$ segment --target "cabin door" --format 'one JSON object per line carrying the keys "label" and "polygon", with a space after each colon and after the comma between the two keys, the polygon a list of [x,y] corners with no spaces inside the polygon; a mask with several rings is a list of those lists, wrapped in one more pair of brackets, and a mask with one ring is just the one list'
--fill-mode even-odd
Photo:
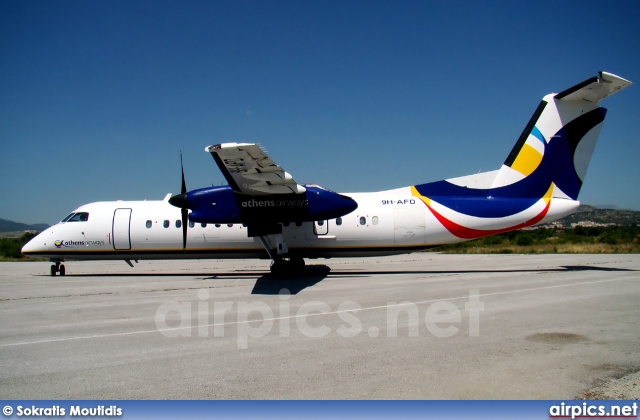
{"label": "cabin door", "polygon": [[130,222],[132,209],[128,208],[115,209],[113,220],[112,231],[113,245],[115,250],[127,250],[131,249],[130,230]]}
{"label": "cabin door", "polygon": [[328,233],[328,220],[323,220],[319,221],[315,221],[314,224],[314,233],[317,235],[327,235]]}

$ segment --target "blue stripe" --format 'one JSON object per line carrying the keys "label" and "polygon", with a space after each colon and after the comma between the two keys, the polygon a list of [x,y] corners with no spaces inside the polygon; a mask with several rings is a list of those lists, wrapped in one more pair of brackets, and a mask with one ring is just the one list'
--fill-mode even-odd
{"label": "blue stripe", "polygon": [[415,186],[416,190],[422,195],[455,211],[470,216],[488,218],[498,218],[510,216],[521,212],[527,209],[544,196],[552,182],[573,200],[577,199],[582,183],[575,171],[573,157],[577,145],[588,131],[604,120],[606,109],[598,108],[579,117],[565,125],[551,139],[540,164],[529,176],[513,184],[491,189],[477,189],[455,185],[445,180]]}
{"label": "blue stripe", "polygon": [[544,138],[544,137],[537,127],[536,128],[535,125],[530,134],[537,138],[538,139],[545,145],[546,145],[546,141]]}
{"label": "blue stripe", "polygon": [[[458,186],[447,181],[442,181],[414,186],[420,194],[431,199],[440,204],[457,212],[475,217],[490,218],[498,218],[510,216],[525,210],[537,202],[544,194],[550,186],[550,178],[546,185],[530,176],[514,184],[503,187],[491,189],[475,189]],[[519,196],[521,191],[527,191],[531,193],[526,196]]]}

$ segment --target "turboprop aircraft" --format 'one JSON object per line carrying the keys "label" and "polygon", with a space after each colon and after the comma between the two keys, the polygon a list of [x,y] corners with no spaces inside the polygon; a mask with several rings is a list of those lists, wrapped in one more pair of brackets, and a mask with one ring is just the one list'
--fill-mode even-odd
{"label": "turboprop aircraft", "polygon": [[243,143],[222,143],[206,148],[228,182],[227,186],[187,190],[183,170],[181,193],[158,201],[119,201],[90,203],[79,207],[57,224],[40,233],[22,248],[23,255],[52,259],[51,275],[65,275],[64,260],[89,260],[122,259],[132,266],[132,259],[188,259],[271,258],[271,272],[276,275],[298,271],[304,268],[306,258],[381,256],[413,252],[501,233],[556,220],[574,212],[580,204],[577,200],[606,111],[598,102],[632,83],[611,73],[601,73],[562,92],[545,96],[499,170],[378,192],[338,194],[317,185],[301,184],[271,159],[259,145]]}

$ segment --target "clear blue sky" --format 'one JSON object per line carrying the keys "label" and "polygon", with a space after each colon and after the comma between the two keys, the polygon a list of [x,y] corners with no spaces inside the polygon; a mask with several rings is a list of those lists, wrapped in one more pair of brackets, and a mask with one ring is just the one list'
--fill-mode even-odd
{"label": "clear blue sky", "polygon": [[224,180],[204,146],[231,141],[260,143],[298,182],[318,184],[340,192],[375,191],[497,169],[505,159],[544,94],[561,91],[604,70],[638,83],[602,103],[609,111],[580,196],[582,203],[640,209],[640,1],[561,1],[401,1],[27,1],[3,0],[0,4],[0,218],[27,223],[55,223],[80,204],[106,200],[160,199],[180,189],[179,150],[183,150],[188,189],[222,184]]}

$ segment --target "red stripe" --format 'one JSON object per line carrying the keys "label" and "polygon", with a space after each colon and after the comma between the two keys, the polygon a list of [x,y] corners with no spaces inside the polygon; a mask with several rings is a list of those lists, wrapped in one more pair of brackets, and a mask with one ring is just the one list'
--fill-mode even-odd
{"label": "red stripe", "polygon": [[547,204],[540,214],[525,222],[509,227],[500,229],[488,230],[484,230],[469,228],[456,223],[446,218],[435,210],[425,202],[425,203],[429,209],[438,220],[449,232],[458,237],[464,239],[475,239],[487,236],[503,233],[510,231],[519,229],[533,225],[541,221],[547,213],[550,207],[551,199]]}

